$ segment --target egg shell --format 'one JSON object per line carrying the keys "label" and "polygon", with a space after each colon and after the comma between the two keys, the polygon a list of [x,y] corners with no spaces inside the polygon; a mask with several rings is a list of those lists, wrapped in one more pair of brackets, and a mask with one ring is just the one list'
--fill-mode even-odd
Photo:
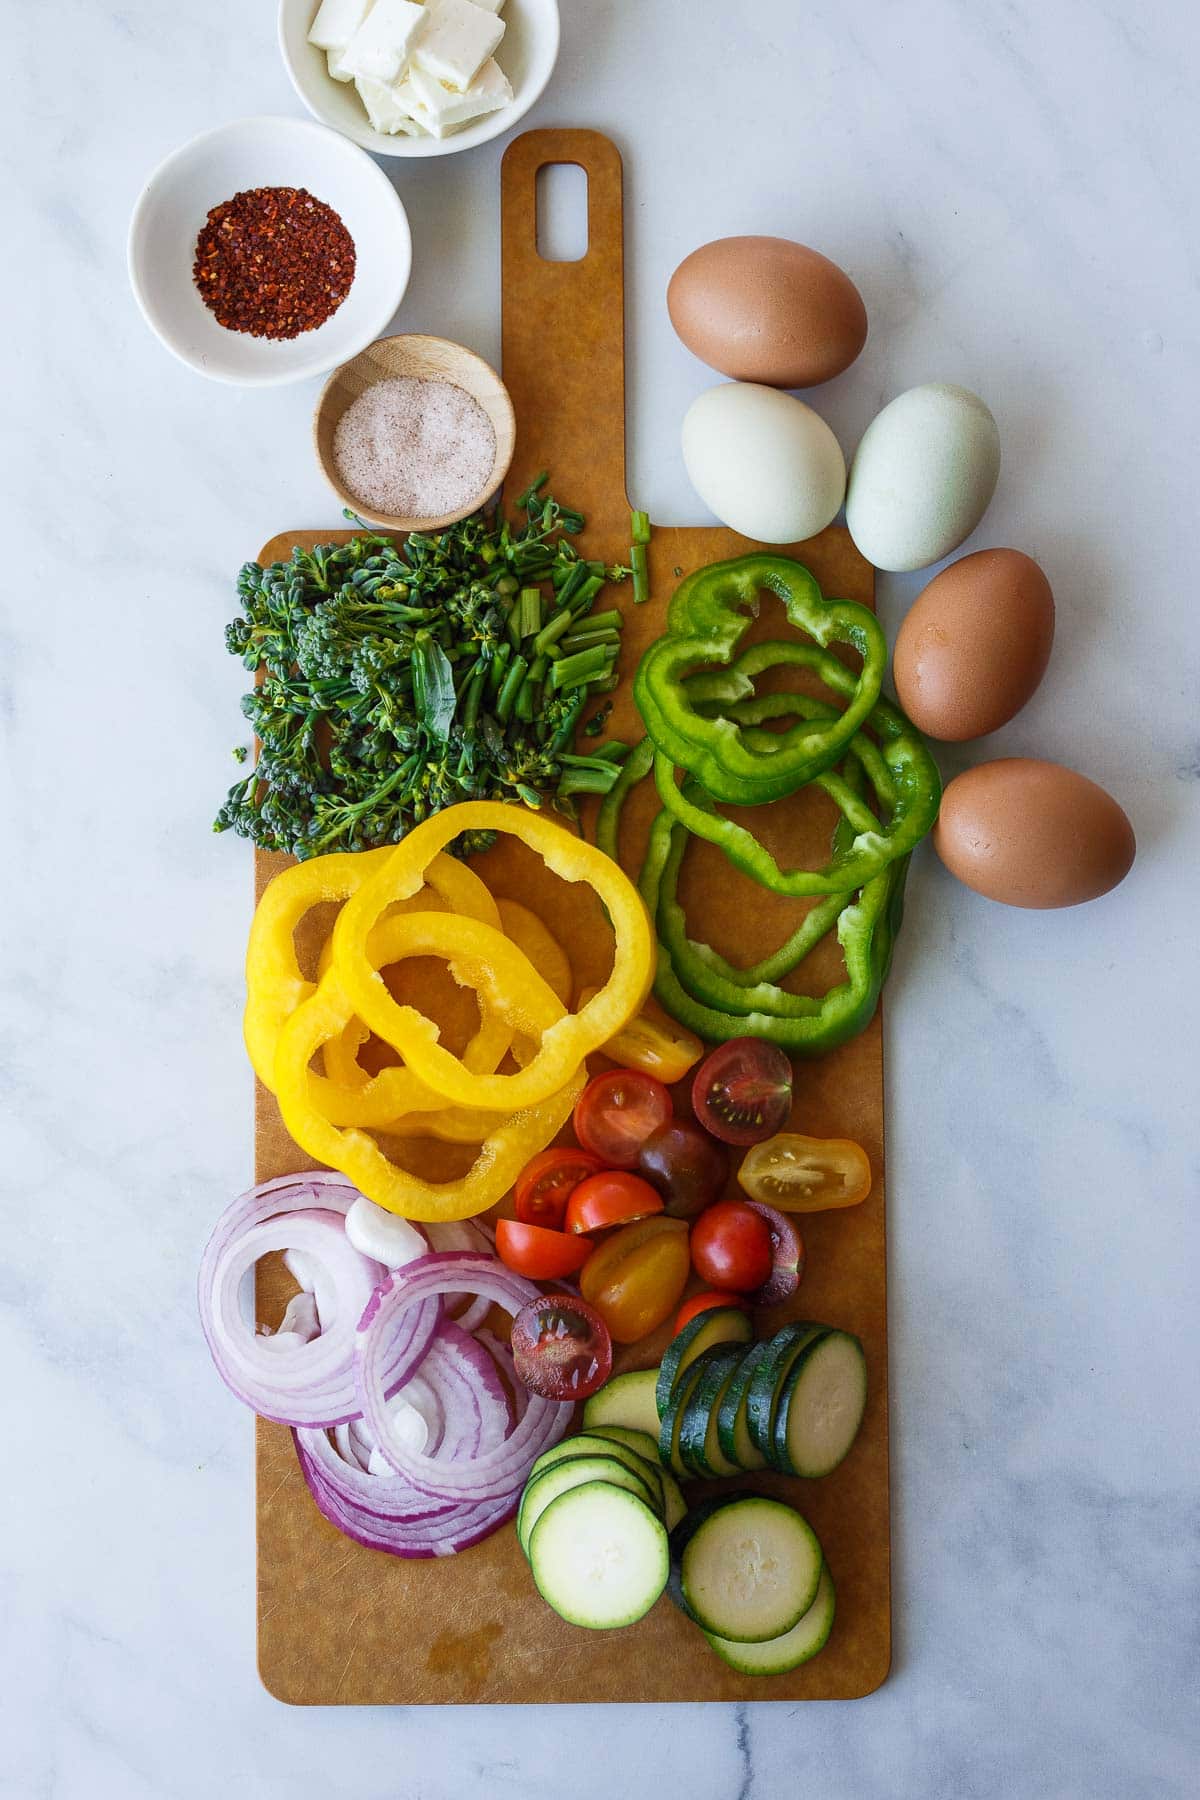
{"label": "egg shell", "polygon": [[970,554],[941,571],[923,590],[904,619],[894,645],[893,672],[897,694],[910,719],[926,734],[942,741],[963,741],[992,732],[1011,719],[1030,698],[1045,672],[1052,648],[1055,616],[1052,589],[1043,571],[1031,557],[1013,549],[990,549]]}
{"label": "egg shell", "polygon": [[737,236],[716,240],[693,251],[677,268],[668,286],[667,301],[671,321],[680,339],[701,361],[735,379],[786,388],[804,387],[830,380],[848,368],[862,350],[868,331],[867,312],[860,293],[845,272],[819,252],[791,240],[768,236]]}
{"label": "egg shell", "polygon": [[867,427],[853,460],[847,492],[847,525],[860,552],[878,569],[900,572],[923,568],[953,552],[979,524],[995,490],[1000,464],[1000,443],[996,421],[985,403],[970,391],[952,384],[934,383],[910,389],[889,403]]}
{"label": "egg shell", "polygon": [[1077,905],[1108,892],[1124,878],[1133,863],[1136,845],[1131,823],[1122,809],[1107,792],[1083,775],[1053,762],[1013,757],[984,763],[959,774],[945,789],[932,839],[942,862],[960,881],[985,897],[1011,906],[1044,909]]}
{"label": "egg shell", "polygon": [[846,474],[842,451],[829,425],[805,403],[774,388],[755,383],[720,384],[699,396],[686,413],[682,427],[682,452],[688,476],[700,497],[722,523],[756,541],[778,544],[804,540],[823,530],[838,513],[844,497]]}

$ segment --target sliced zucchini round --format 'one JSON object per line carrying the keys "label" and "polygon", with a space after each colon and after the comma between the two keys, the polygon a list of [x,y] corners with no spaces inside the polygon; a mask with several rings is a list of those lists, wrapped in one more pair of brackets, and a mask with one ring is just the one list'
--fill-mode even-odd
{"label": "sliced zucchini round", "polygon": [[619,1427],[592,1427],[584,1434],[589,1442],[604,1440],[617,1452],[627,1457],[637,1457],[638,1471],[650,1486],[661,1509],[664,1501],[663,1488],[664,1471],[659,1459],[657,1444],[648,1434]]}
{"label": "sliced zucchini round", "polygon": [[705,1365],[709,1358],[720,1353],[719,1349],[710,1348],[683,1371],[670,1397],[661,1422],[659,1441],[659,1460],[669,1468],[676,1477],[685,1479],[692,1473],[682,1461],[679,1445],[680,1432],[686,1405],[703,1374]]}
{"label": "sliced zucchini round", "polygon": [[647,1481],[616,1459],[602,1456],[581,1456],[560,1461],[531,1478],[523,1491],[516,1522],[518,1541],[527,1556],[530,1533],[544,1509],[561,1494],[581,1485],[603,1481],[636,1495],[657,1511],[659,1507],[658,1497]]}
{"label": "sliced zucchini round", "polygon": [[763,1643],[791,1631],[815,1600],[823,1563],[822,1549],[811,1527],[795,1509],[779,1501],[753,1494],[715,1501],[694,1510],[671,1536],[671,1591],[679,1606],[705,1631],[731,1641]]}
{"label": "sliced zucchini round", "polygon": [[658,1471],[638,1453],[621,1443],[597,1433],[584,1431],[559,1442],[536,1459],[530,1471],[529,1480],[562,1461],[589,1455],[608,1456],[619,1461],[653,1486],[652,1475]]}
{"label": "sliced zucchini round", "polygon": [[820,1336],[831,1328],[809,1322],[798,1322],[786,1326],[757,1348],[760,1353],[752,1372],[747,1394],[746,1419],[751,1442],[768,1463],[772,1460],[773,1427],[780,1394],[792,1363]]}
{"label": "sliced zucchini round", "polygon": [[658,1369],[632,1371],[613,1377],[584,1403],[583,1422],[585,1428],[595,1425],[612,1424],[642,1431],[657,1439],[659,1427],[659,1416],[655,1398]]}
{"label": "sliced zucchini round", "polygon": [[545,1601],[565,1620],[586,1629],[608,1629],[632,1624],[645,1615],[664,1591],[669,1571],[668,1536],[660,1518],[638,1497],[605,1481],[573,1487],[547,1505],[530,1532],[528,1556],[534,1580]]}
{"label": "sliced zucchini round", "polygon": [[771,1464],[786,1473],[815,1478],[828,1474],[844,1459],[856,1439],[867,1401],[867,1370],[862,1344],[856,1336],[834,1329],[810,1345],[791,1365],[784,1380],[773,1425]]}
{"label": "sliced zucchini round", "polygon": [[723,1395],[741,1367],[745,1351],[738,1347],[713,1351],[703,1362],[701,1377],[691,1390],[681,1417],[678,1446],[680,1460],[689,1471],[700,1478],[720,1478],[740,1473],[738,1466],[723,1455],[718,1441],[717,1428],[718,1409]]}
{"label": "sliced zucchini round", "polygon": [[674,1476],[664,1468],[661,1472],[663,1485],[664,1505],[664,1524],[669,1534],[686,1516],[688,1508],[682,1492]]}
{"label": "sliced zucchini round", "polygon": [[806,1663],[823,1649],[832,1630],[836,1606],[835,1588],[826,1564],[822,1571],[815,1599],[809,1609],[792,1629],[776,1638],[759,1643],[736,1642],[708,1632],[704,1634],[711,1647],[730,1666],[741,1673],[758,1676],[784,1673]]}
{"label": "sliced zucchini round", "polygon": [[729,1344],[748,1344],[753,1337],[753,1326],[746,1312],[739,1308],[717,1307],[696,1315],[670,1343],[664,1353],[657,1376],[656,1401],[660,1419],[687,1368],[700,1356],[710,1349]]}
{"label": "sliced zucchini round", "polygon": [[752,1345],[743,1352],[738,1369],[719,1400],[717,1412],[718,1443],[723,1456],[738,1469],[750,1472],[766,1467],[766,1459],[752,1442],[747,1421],[747,1408],[749,1388],[757,1363],[758,1345]]}

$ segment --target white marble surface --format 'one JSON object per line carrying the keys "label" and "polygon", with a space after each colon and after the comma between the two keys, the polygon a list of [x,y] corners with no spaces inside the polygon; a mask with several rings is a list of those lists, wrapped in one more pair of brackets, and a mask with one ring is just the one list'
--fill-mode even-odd
{"label": "white marble surface", "polygon": [[[648,1710],[289,1711],[266,1696],[253,1670],[250,1422],[214,1380],[194,1324],[192,1274],[209,1221],[250,1168],[249,1086],[239,1043],[239,969],[250,898],[246,848],[207,831],[238,733],[239,671],[221,649],[234,571],[276,528],[337,522],[308,446],[313,385],[264,394],[210,385],[173,362],[146,333],[124,282],[124,227],[142,175],[196,130],[245,112],[298,110],[278,60],[269,0],[67,1],[53,10],[13,9],[6,35],[6,282],[2,691],[4,844],[3,1037],[8,1243],[0,1270],[0,1356],[9,1432],[0,1499],[0,1793],[18,1800],[302,1800],[327,1793],[423,1800],[544,1792],[776,1799],[810,1788],[827,1800],[1170,1800],[1197,1792],[1196,870],[1200,733],[1194,540],[1198,377],[1196,13],[1189,0],[883,0],[632,5],[566,0],[560,73],[532,121],[598,124],[619,140],[629,181],[632,490],[657,516],[697,517],[677,456],[678,418],[709,377],[674,340],[662,304],[666,277],[686,250],[726,231],[778,231],[817,244],[853,272],[871,309],[872,339],[855,370],[815,398],[849,447],[882,400],[920,379],[960,380],[989,398],[1004,434],[1001,487],[976,544],[1014,543],[1044,561],[1060,602],[1059,640],[1043,691],[1002,735],[944,763],[1027,750],[1075,763],[1114,791],[1136,822],[1140,860],[1124,888],[1086,910],[1043,916],[998,910],[957,887],[928,854],[915,872],[888,1019],[897,1656],[890,1683],[859,1705]],[[416,238],[416,275],[399,320],[497,350],[497,146],[396,171]],[[918,579],[881,581],[882,612],[893,629]]]}

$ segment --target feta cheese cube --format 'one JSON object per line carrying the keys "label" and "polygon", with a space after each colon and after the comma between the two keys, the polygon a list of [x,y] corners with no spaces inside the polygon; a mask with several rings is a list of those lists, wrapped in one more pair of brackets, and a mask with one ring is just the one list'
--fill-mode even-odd
{"label": "feta cheese cube", "polygon": [[333,80],[343,83],[350,83],[354,78],[352,74],[343,67],[341,59],[344,54],[345,46],[335,49],[331,48],[326,51],[328,71]]}
{"label": "feta cheese cube", "polygon": [[487,59],[493,55],[505,32],[504,22],[470,0],[432,0],[427,9],[428,21],[413,53],[414,64],[437,81],[461,91],[467,89]]}
{"label": "feta cheese cube", "polygon": [[401,100],[397,86],[376,81],[368,77],[355,77],[356,89],[366,109],[371,125],[376,131],[390,135],[401,134],[415,136],[424,135],[424,127],[414,119]]}
{"label": "feta cheese cube", "polygon": [[323,0],[308,34],[308,41],[316,47],[330,51],[344,49],[361,26],[371,9],[374,0]]}
{"label": "feta cheese cube", "polygon": [[410,0],[376,0],[365,21],[351,39],[341,59],[341,65],[355,77],[361,76],[385,83],[394,83],[400,75],[413,47],[426,26],[429,15],[427,8]]}
{"label": "feta cheese cube", "polygon": [[400,101],[424,129],[439,138],[473,119],[496,111],[509,104],[513,97],[511,85],[494,60],[489,57],[466,92],[459,92],[432,78],[422,69],[413,66],[398,92]]}
{"label": "feta cheese cube", "polygon": [[486,10],[494,15],[499,14],[504,4],[504,0],[472,0],[472,3]]}

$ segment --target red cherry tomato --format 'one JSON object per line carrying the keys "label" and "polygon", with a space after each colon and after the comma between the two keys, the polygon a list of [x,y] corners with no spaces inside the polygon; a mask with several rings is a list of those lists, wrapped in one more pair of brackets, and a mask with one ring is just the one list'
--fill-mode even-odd
{"label": "red cherry tomato", "polygon": [[529,1390],[552,1400],[569,1401],[586,1398],[604,1384],[612,1369],[612,1338],[602,1318],[590,1304],[572,1295],[552,1294],[527,1303],[513,1320],[511,1343],[516,1373]]}
{"label": "red cherry tomato", "polygon": [[563,1279],[577,1272],[584,1264],[593,1247],[587,1239],[531,1224],[501,1219],[497,1221],[495,1247],[500,1260],[513,1271],[535,1280]]}
{"label": "red cherry tomato", "polygon": [[580,1145],[600,1158],[606,1168],[631,1169],[636,1165],[642,1144],[673,1117],[672,1099],[666,1086],[654,1077],[636,1070],[616,1068],[597,1076],[586,1086],[573,1111],[575,1132]]}
{"label": "red cherry tomato", "polygon": [[569,1197],[565,1218],[565,1227],[568,1234],[594,1232],[663,1212],[663,1201],[658,1192],[640,1177],[623,1171],[607,1171],[587,1177]]}
{"label": "red cherry tomato", "polygon": [[717,1308],[734,1307],[745,1308],[747,1304],[744,1294],[729,1291],[705,1290],[690,1297],[680,1308],[673,1325],[673,1335],[678,1335],[691,1320],[704,1311]]}
{"label": "red cherry tomato", "polygon": [[756,1144],[776,1134],[790,1117],[793,1080],[792,1063],[778,1047],[755,1037],[731,1039],[710,1053],[696,1072],[691,1093],[694,1112],[703,1127],[725,1143],[746,1146]]}
{"label": "red cherry tomato", "polygon": [[702,1279],[716,1287],[749,1293],[763,1286],[771,1275],[773,1264],[771,1233],[767,1222],[746,1203],[735,1200],[717,1202],[701,1214],[692,1227],[691,1250],[693,1266]]}
{"label": "red cherry tomato", "polygon": [[517,1181],[515,1189],[515,1208],[517,1219],[523,1223],[561,1229],[570,1193],[588,1176],[600,1172],[604,1166],[600,1159],[587,1151],[558,1145],[541,1152],[528,1163]]}
{"label": "red cherry tomato", "polygon": [[640,1148],[637,1163],[638,1172],[664,1196],[666,1211],[674,1217],[691,1218],[716,1199],[724,1187],[728,1176],[728,1155],[724,1147],[690,1121],[673,1119],[652,1134]]}

